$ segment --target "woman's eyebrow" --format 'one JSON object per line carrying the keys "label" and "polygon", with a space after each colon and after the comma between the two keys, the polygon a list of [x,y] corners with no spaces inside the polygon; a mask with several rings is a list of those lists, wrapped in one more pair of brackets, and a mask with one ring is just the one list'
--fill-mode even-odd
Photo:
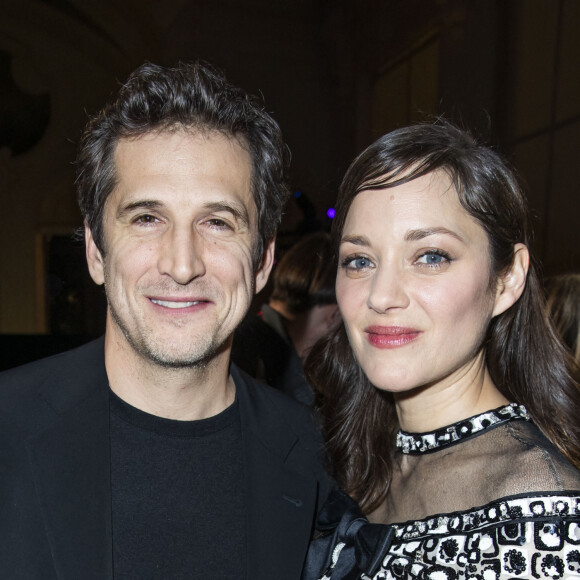
{"label": "woman's eyebrow", "polygon": [[429,228],[409,230],[405,235],[405,241],[418,241],[430,236],[440,234],[449,235],[459,240],[460,241],[464,241],[463,237],[457,233],[444,227],[432,227],[434,228]]}
{"label": "woman's eyebrow", "polygon": [[346,243],[350,243],[354,245],[361,246],[369,246],[370,242],[368,238],[364,236],[356,235],[348,235],[341,238],[341,244]]}

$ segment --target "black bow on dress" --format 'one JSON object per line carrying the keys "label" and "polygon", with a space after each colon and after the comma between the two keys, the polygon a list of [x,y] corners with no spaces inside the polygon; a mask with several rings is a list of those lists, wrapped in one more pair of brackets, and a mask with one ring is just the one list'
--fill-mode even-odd
{"label": "black bow on dress", "polygon": [[[371,578],[376,574],[394,539],[395,531],[391,526],[371,523],[363,516],[356,502],[340,491],[333,491],[318,517],[317,529],[324,534],[311,543],[301,580],[319,580],[326,575],[333,580],[360,580],[362,573]],[[333,555],[339,544],[344,544],[337,561],[333,567]]]}

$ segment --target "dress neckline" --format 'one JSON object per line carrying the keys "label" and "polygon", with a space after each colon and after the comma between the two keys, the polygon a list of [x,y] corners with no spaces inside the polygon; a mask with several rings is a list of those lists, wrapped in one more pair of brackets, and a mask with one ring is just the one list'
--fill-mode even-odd
{"label": "dress neckline", "polygon": [[482,434],[498,426],[514,420],[531,420],[525,406],[514,403],[510,404],[464,419],[445,427],[440,428],[434,431],[421,433],[411,433],[400,430],[397,435],[396,445],[403,454],[420,454],[432,452],[458,443],[474,436]]}

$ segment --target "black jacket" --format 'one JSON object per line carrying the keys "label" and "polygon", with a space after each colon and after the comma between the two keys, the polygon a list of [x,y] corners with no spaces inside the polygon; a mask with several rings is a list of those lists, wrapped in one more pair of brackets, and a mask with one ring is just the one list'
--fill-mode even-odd
{"label": "black jacket", "polygon": [[[112,578],[111,496],[109,437],[109,391],[104,362],[104,343],[102,339],[80,348],[0,374],[0,577],[7,580],[75,580],[84,579],[107,580]],[[308,410],[281,394],[252,380],[232,365],[240,411],[247,480],[248,545],[246,578],[250,580],[299,579],[317,513],[327,497],[331,483],[320,462],[322,442]]]}

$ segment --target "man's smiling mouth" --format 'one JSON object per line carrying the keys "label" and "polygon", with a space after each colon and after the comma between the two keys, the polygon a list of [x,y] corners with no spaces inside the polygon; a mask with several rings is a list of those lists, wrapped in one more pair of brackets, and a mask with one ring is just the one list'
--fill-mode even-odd
{"label": "man's smiling mouth", "polygon": [[168,301],[155,299],[151,299],[152,303],[168,308],[177,309],[181,309],[189,307],[196,305],[200,303],[200,301]]}

